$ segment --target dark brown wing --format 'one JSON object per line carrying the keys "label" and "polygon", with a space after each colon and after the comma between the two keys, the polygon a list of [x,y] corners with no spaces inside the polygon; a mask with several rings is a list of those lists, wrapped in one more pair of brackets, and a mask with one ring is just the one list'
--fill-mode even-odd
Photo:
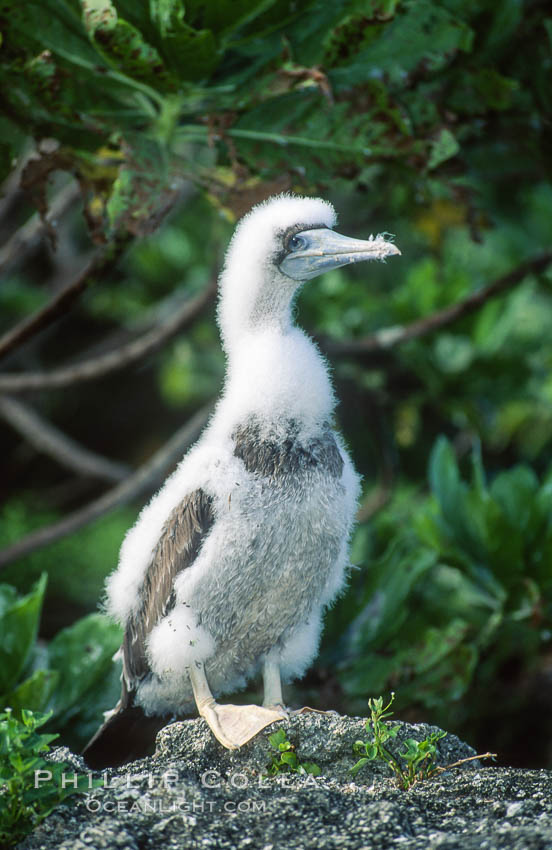
{"label": "dark brown wing", "polygon": [[211,498],[199,488],[185,498],[172,512],[164,525],[142,585],[140,607],[127,623],[123,640],[123,675],[121,696],[114,712],[99,729],[84,749],[83,754],[88,765],[96,769],[123,764],[149,754],[153,748],[157,732],[169,721],[169,717],[147,717],[139,706],[132,705],[137,684],[149,671],[146,650],[147,637],[159,620],[175,605],[173,585],[177,574],[192,564],[213,523],[214,517]]}
{"label": "dark brown wing", "polygon": [[175,605],[174,582],[176,575],[191,565],[195,559],[202,543],[213,523],[212,499],[199,488],[185,498],[172,512],[164,525],[141,588],[141,603],[139,609],[128,621],[123,641],[123,675],[129,691],[150,671],[146,654],[146,639],[159,620]]}

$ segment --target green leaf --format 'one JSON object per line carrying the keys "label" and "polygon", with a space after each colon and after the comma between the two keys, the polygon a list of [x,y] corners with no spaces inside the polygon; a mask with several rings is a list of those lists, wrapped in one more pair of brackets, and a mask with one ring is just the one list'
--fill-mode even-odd
{"label": "green leaf", "polygon": [[321,770],[319,766],[315,763],[305,762],[301,762],[301,768],[308,774],[314,776],[321,776]]}
{"label": "green leaf", "polygon": [[331,3],[324,2],[324,0],[315,0],[297,19],[292,25],[287,27],[287,34],[293,49],[294,60],[304,65],[310,66],[321,62],[335,26],[343,16],[344,0],[335,0]]}
{"label": "green leaf", "polygon": [[18,594],[16,588],[8,584],[0,584],[0,618],[18,601]]}
{"label": "green leaf", "polygon": [[279,749],[280,745],[286,743],[286,733],[284,729],[280,728],[269,736],[269,742],[275,749]]}
{"label": "green leaf", "polygon": [[423,673],[435,667],[444,657],[455,649],[464,640],[468,625],[463,621],[458,619],[452,621],[445,629],[427,628],[420,642],[420,647],[416,654],[415,669],[417,673]]}
{"label": "green leaf", "polygon": [[168,73],[157,50],[146,42],[141,32],[131,24],[118,16],[117,11],[111,0],[81,0],[84,24],[93,42],[101,54],[112,67],[129,78],[148,84],[154,89],[175,90],[178,82]]}
{"label": "green leaf", "polygon": [[552,18],[548,18],[543,21],[543,24],[546,30],[550,44],[550,48],[552,49]]}
{"label": "green leaf", "polygon": [[[59,736],[55,734],[37,734],[35,730],[46,722],[50,716],[23,710],[21,721],[8,712],[0,714],[0,781],[5,787],[4,801],[8,804],[0,807],[0,840],[3,846],[10,846],[22,838],[41,822],[61,801],[71,794],[88,790],[88,778],[85,774],[78,777],[77,787],[61,788],[63,774],[68,772],[69,764],[47,761],[41,755],[50,749],[50,744]],[[48,770],[52,779],[38,788],[34,788],[34,770]],[[94,788],[100,784],[95,781]]]}
{"label": "green leaf", "polygon": [[[384,555],[366,568],[362,608],[351,624],[345,637],[347,646],[353,651],[358,651],[361,647],[365,650],[370,644],[377,645],[384,643],[389,636],[394,633],[407,615],[407,609],[403,603],[419,580],[436,563],[436,554],[425,547],[413,551],[413,539],[408,537],[398,538],[389,546]],[[382,688],[373,688],[376,692]]]}
{"label": "green leaf", "polygon": [[159,34],[158,44],[160,52],[169,68],[177,74],[180,80],[196,81],[209,77],[220,60],[213,32],[208,28],[197,30],[184,21],[184,7],[181,0],[150,0],[150,17]]}
{"label": "green leaf", "polygon": [[22,723],[28,728],[33,730],[45,724],[49,720],[52,715],[52,711],[45,712],[41,712],[23,709],[21,712]]}
{"label": "green leaf", "polygon": [[121,629],[102,614],[91,614],[58,633],[49,646],[50,667],[59,672],[59,683],[56,689],[52,707],[57,715],[63,713],[65,720],[72,714],[78,712],[80,699],[94,686],[100,684],[112,667],[112,659],[121,642]]}
{"label": "green leaf", "polygon": [[456,618],[483,626],[491,613],[500,609],[504,601],[505,596],[504,591],[498,595],[490,593],[487,588],[483,587],[467,575],[465,571],[459,568],[439,563],[431,573],[424,587],[424,597],[430,610],[446,610],[447,619],[452,620]]}
{"label": "green leaf", "polygon": [[521,531],[527,543],[533,530],[531,527],[534,520],[539,518],[535,516],[535,509],[536,499],[539,489],[539,482],[533,470],[526,466],[519,465],[513,469],[503,472],[496,476],[490,487],[490,493],[492,497],[500,506],[506,516],[508,524]]}
{"label": "green leaf", "polygon": [[465,486],[462,485],[455,456],[451,446],[447,439],[443,437],[439,437],[431,453],[429,465],[429,480],[432,491],[437,499],[444,516],[447,520],[456,516],[459,510],[463,510]]}
{"label": "green leaf", "polygon": [[512,105],[515,93],[519,90],[520,86],[517,80],[511,79],[502,75],[492,68],[483,68],[474,76],[473,80],[474,88],[489,109],[502,110],[509,109]]}
{"label": "green leaf", "polygon": [[[421,700],[429,709],[443,704],[442,693],[446,691],[447,695],[447,700],[450,704],[463,697],[471,683],[479,658],[479,654],[475,646],[468,644],[460,644],[443,656],[441,660],[414,679],[412,685],[401,689],[401,697],[405,700]],[[440,652],[436,652],[433,660],[438,660]]]}
{"label": "green leaf", "polygon": [[90,70],[95,70],[99,57],[87,38],[82,22],[73,5],[63,0],[27,0],[23,4],[13,0],[1,0],[0,7],[9,32],[17,33],[17,40],[24,44],[35,46],[37,52],[41,49],[49,49],[72,64]]}
{"label": "green leaf", "polygon": [[205,25],[227,41],[231,35],[235,38],[236,33],[247,26],[276,4],[277,0],[210,0],[203,8]]}
{"label": "green leaf", "polygon": [[56,728],[63,729],[64,742],[75,752],[79,752],[95,733],[103,721],[103,712],[117,703],[121,692],[121,683],[122,663],[118,660],[111,663],[104,676],[99,678],[85,693],[78,705],[59,715],[55,722]]}
{"label": "green leaf", "polygon": [[428,162],[428,170],[436,169],[440,164],[453,157],[460,151],[460,145],[450,130],[443,128],[436,140],[432,142]]}
{"label": "green leaf", "polygon": [[359,772],[362,767],[369,763],[370,759],[368,758],[363,758],[356,762],[356,764],[350,769],[350,773],[354,775]]}
{"label": "green leaf", "polygon": [[423,63],[428,70],[435,71],[445,68],[450,62],[456,51],[471,52],[474,33],[462,18],[452,14],[445,8],[427,0],[410,0],[401,5],[404,11],[382,27],[379,34],[368,46],[353,56],[349,65],[331,71],[330,78],[338,87],[358,84],[372,78],[381,78],[387,74],[395,86],[404,82],[404,76]]}
{"label": "green leaf", "polygon": [[4,585],[0,585],[0,693],[5,693],[12,690],[24,669],[36,639],[47,580],[47,575],[43,574],[30,593],[22,597],[15,597],[13,588]]}
{"label": "green leaf", "polygon": [[48,670],[38,670],[9,693],[0,697],[0,704],[11,707],[16,712],[20,712],[24,707],[33,711],[44,711],[55,689],[59,679],[58,671]]}
{"label": "green leaf", "polygon": [[162,38],[166,37],[176,25],[180,25],[184,19],[184,6],[181,0],[150,0],[149,5],[150,18],[159,31]]}

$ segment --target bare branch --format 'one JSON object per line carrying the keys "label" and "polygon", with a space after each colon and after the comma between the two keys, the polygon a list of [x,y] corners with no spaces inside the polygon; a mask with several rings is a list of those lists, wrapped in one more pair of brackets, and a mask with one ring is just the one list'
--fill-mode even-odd
{"label": "bare branch", "polygon": [[122,250],[122,242],[111,246],[111,249],[103,249],[97,252],[72,282],[49,301],[44,307],[25,319],[4,335],[0,340],[0,357],[4,356],[21,345],[68,310],[88,285],[96,274],[117,260]]}
{"label": "bare branch", "polygon": [[0,250],[0,273],[5,274],[7,269],[15,262],[20,262],[23,255],[33,248],[47,232],[48,228],[47,222],[53,227],[57,220],[62,217],[67,210],[80,196],[80,187],[72,181],[62,189],[53,201],[45,221],[36,213],[19,228],[4,245]]}
{"label": "bare branch", "polygon": [[102,377],[107,374],[125,367],[153,352],[160,347],[170,338],[190,325],[207,305],[214,299],[216,284],[214,278],[201,293],[188,301],[170,317],[157,325],[137,339],[115,350],[91,359],[45,373],[0,374],[0,392],[18,393],[27,391],[59,388]]}
{"label": "bare branch", "polygon": [[421,319],[404,326],[399,325],[382,329],[373,334],[357,340],[341,341],[326,339],[321,340],[322,347],[330,354],[343,355],[368,355],[388,350],[409,340],[426,335],[450,324],[476,311],[492,298],[504,293],[522,281],[528,274],[542,272],[552,261],[552,251],[523,263],[505,275],[456,303]]}
{"label": "bare branch", "polygon": [[0,568],[36,550],[44,547],[74,532],[103,515],[149,492],[160,484],[172,466],[198,437],[208,419],[213,405],[207,405],[199,410],[181,429],[144,464],[124,481],[88,505],[68,515],[58,522],[33,532],[0,552]]}
{"label": "bare branch", "polygon": [[23,147],[23,150],[15,166],[6,177],[0,188],[0,223],[6,218],[8,218],[23,194],[20,184],[21,174],[29,157],[33,152],[32,144],[28,141]]}
{"label": "bare branch", "polygon": [[39,451],[47,454],[63,466],[80,475],[113,482],[123,481],[131,471],[127,465],[112,461],[85,448],[42,417],[28,405],[8,396],[0,396],[0,416]]}

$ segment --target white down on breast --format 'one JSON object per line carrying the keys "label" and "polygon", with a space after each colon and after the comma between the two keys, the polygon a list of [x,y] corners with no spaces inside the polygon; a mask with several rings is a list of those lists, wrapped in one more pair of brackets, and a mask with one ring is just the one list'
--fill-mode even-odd
{"label": "white down on breast", "polygon": [[234,457],[231,436],[237,425],[253,417],[266,433],[284,435],[285,426],[292,418],[300,427],[299,438],[305,440],[316,436],[324,422],[330,419],[335,402],[325,363],[301,329],[294,328],[285,336],[271,329],[263,329],[245,336],[233,355],[224,391],[207,428],[160,490],[142,510],[135,524],[128,532],[121,547],[118,569],[107,579],[107,612],[123,626],[140,605],[140,588],[164,524],[175,507],[188,495],[200,488],[220,502],[225,501],[236,486],[247,486],[247,474],[241,461]]}

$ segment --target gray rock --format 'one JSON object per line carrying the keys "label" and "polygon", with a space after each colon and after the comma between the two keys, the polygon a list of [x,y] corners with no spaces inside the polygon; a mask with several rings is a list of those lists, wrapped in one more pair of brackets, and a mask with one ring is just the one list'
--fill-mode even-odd
{"label": "gray rock", "polygon": [[[385,765],[373,761],[352,779],[349,769],[357,761],[351,750],[355,739],[366,739],[363,719],[310,713],[296,716],[270,729],[285,728],[301,762],[313,761],[322,769],[321,777],[289,774],[268,778],[264,775],[271,756],[267,730],[239,751],[229,753],[217,743],[202,719],[174,723],[159,732],[155,756],[104,774],[104,785],[59,807],[19,846],[21,850],[99,850],[106,848],[125,850],[170,850],[180,848],[263,850],[315,848],[319,850],[399,848],[403,850],[473,850],[552,850],[552,772],[483,767],[478,761],[445,772],[406,791],[397,788]],[[439,742],[439,764],[445,765],[474,754],[472,749],[451,734]],[[398,746],[407,736],[421,740],[436,727],[399,723]],[[52,752],[55,759],[68,761],[80,773],[83,762],[65,750]]]}

